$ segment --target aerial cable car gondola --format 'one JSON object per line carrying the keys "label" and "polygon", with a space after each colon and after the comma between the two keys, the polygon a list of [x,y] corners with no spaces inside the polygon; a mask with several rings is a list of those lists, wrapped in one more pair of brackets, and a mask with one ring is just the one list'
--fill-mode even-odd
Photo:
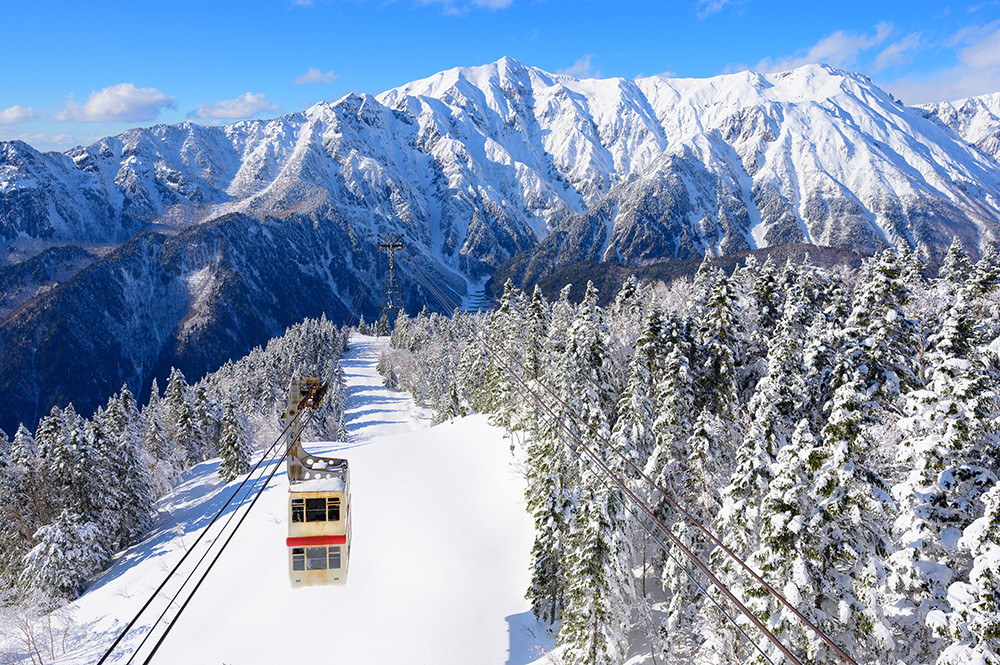
{"label": "aerial cable car gondola", "polygon": [[305,423],[300,411],[318,408],[329,386],[317,377],[294,377],[289,387],[288,402],[282,418],[287,430],[287,474],[289,483],[288,502],[288,535],[287,539],[289,574],[292,587],[330,585],[343,586],[346,582],[351,540],[350,499],[350,480],[347,460],[310,454],[302,447],[301,436]]}

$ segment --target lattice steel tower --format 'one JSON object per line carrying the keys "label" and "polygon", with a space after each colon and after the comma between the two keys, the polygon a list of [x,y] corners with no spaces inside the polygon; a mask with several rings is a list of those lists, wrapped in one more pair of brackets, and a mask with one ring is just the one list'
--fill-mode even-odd
{"label": "lattice steel tower", "polygon": [[401,296],[399,287],[396,279],[394,258],[395,252],[404,249],[404,243],[401,234],[379,234],[377,238],[377,247],[380,252],[386,252],[388,259],[388,272],[385,283],[382,308],[380,318],[386,320],[391,324],[390,315],[395,313],[402,308]]}

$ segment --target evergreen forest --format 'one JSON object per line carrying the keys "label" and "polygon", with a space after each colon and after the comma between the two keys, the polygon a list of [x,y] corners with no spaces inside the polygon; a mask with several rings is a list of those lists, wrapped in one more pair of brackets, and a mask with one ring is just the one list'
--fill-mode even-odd
{"label": "evergreen forest", "polygon": [[530,599],[536,617],[552,624],[566,664],[620,665],[640,642],[655,663],[780,663],[780,643],[801,663],[845,662],[838,649],[860,663],[894,665],[1000,663],[1000,505],[997,414],[1000,370],[1000,260],[993,250],[974,264],[956,239],[933,279],[918,252],[886,251],[853,270],[749,260],[729,275],[705,262],[694,278],[653,286],[627,281],[605,309],[591,285],[580,303],[570,302],[568,287],[554,303],[507,285],[496,309],[486,314],[400,314],[380,366],[386,381],[436,408],[440,420],[479,411],[508,432],[527,481],[526,502],[536,526]]}

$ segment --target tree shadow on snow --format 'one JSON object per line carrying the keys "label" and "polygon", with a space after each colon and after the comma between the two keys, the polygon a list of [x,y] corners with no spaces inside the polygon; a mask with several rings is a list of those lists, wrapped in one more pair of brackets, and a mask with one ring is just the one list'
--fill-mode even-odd
{"label": "tree shadow on snow", "polygon": [[540,659],[555,647],[554,632],[554,627],[537,620],[530,610],[519,614],[507,616],[509,644],[507,665],[528,665]]}
{"label": "tree shadow on snow", "polygon": [[[208,525],[237,489],[244,476],[226,485],[217,477],[218,458],[194,466],[185,473],[190,477],[161,499],[154,524],[143,540],[119,554],[111,567],[93,581],[86,592],[97,590],[148,559],[164,555],[162,576],[152,576],[156,581],[150,592],[193,544],[198,537],[197,532]],[[212,533],[206,535],[198,545],[199,552],[218,535],[219,528],[237,508],[240,500],[250,490],[251,478],[225,509]],[[200,554],[196,552],[192,555],[196,561]],[[253,463],[260,459],[257,452]],[[184,565],[192,563],[190,558]]]}

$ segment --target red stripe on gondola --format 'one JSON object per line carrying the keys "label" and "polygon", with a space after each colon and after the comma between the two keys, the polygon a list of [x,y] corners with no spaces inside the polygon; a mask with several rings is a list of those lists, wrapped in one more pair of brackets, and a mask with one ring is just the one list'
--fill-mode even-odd
{"label": "red stripe on gondola", "polygon": [[346,535],[335,535],[331,536],[301,537],[289,537],[285,540],[288,547],[301,546],[330,545],[335,545],[346,544]]}

